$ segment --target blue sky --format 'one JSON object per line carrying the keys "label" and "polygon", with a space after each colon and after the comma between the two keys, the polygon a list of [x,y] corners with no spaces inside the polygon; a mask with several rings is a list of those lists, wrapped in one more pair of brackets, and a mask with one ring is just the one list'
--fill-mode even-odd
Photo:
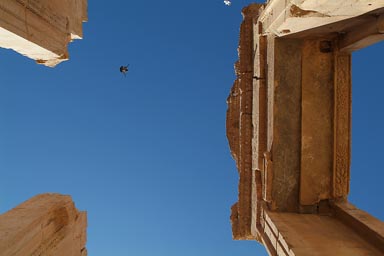
{"label": "blue sky", "polygon": [[[229,8],[220,0],[175,1],[104,1],[89,1],[88,13],[90,21],[84,24],[84,38],[69,45],[70,59],[53,69],[42,66],[12,51],[0,49],[0,166],[2,176],[0,183],[0,212],[4,212],[39,193],[54,192],[72,195],[78,209],[88,211],[88,251],[91,256],[119,255],[228,256],[267,255],[263,247],[252,241],[232,241],[229,218],[231,205],[237,200],[237,171],[229,150],[225,134],[226,99],[235,77],[232,64],[236,61],[241,8],[253,1],[234,1]],[[384,50],[382,43],[353,54],[353,139],[351,193],[349,200],[383,220],[381,181],[383,177],[380,161],[383,154],[383,88],[381,62]],[[126,78],[119,73],[119,65],[130,64],[130,71]]]}

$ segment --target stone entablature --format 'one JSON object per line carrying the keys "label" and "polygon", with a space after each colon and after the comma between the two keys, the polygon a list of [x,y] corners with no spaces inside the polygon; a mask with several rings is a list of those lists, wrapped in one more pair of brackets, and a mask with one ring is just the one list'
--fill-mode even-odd
{"label": "stone entablature", "polygon": [[87,0],[2,0],[0,3],[0,47],[5,48],[12,49],[34,60],[41,64],[52,67],[69,58],[67,47],[68,43],[75,39],[81,39],[83,36],[82,27],[82,23],[87,20]]}
{"label": "stone entablature", "polygon": [[[235,65],[237,78],[227,100],[228,105],[227,118],[227,134],[232,155],[236,161],[239,174],[239,200],[232,208],[231,219],[234,239],[256,239],[264,243],[272,255],[308,255],[290,247],[295,253],[291,254],[278,253],[278,244],[266,224],[266,215],[273,222],[292,219],[298,220],[307,213],[307,228],[320,226],[315,220],[324,215],[332,219],[329,223],[334,222],[350,226],[357,236],[361,236],[360,230],[354,226],[365,226],[360,222],[365,218],[355,218],[355,222],[346,221],[350,213],[338,204],[347,202],[349,191],[350,168],[351,122],[351,51],[364,47],[383,39],[383,25],[384,1],[370,1],[370,5],[363,8],[347,8],[337,11],[348,2],[354,3],[357,1],[323,1],[321,5],[316,5],[317,1],[293,1],[271,0],[267,5],[253,4],[243,9],[243,22],[240,29],[239,60]],[[370,246],[367,250],[375,255],[382,250],[383,242],[382,232],[367,232],[373,237],[381,237],[381,244],[369,242]],[[330,11],[328,16],[314,14],[325,10]],[[274,235],[285,237],[286,233],[280,231]],[[310,247],[316,246],[314,240],[310,240]],[[366,247],[366,243],[354,245]],[[311,11],[302,8],[313,7]],[[346,245],[343,252],[349,252]],[[351,244],[362,240],[356,239]]]}

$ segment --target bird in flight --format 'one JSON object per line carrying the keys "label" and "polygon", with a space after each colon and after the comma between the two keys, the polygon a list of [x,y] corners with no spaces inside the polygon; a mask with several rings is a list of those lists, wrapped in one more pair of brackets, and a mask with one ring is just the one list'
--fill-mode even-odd
{"label": "bird in flight", "polygon": [[224,0],[225,5],[230,6],[231,5],[231,1],[227,0]]}
{"label": "bird in flight", "polygon": [[120,72],[124,74],[125,77],[126,75],[126,74],[128,71],[129,64],[126,66],[120,66]]}

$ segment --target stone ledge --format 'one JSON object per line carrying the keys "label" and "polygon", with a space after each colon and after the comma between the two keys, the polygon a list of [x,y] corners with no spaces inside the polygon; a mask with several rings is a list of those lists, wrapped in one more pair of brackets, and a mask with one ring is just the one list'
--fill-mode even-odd
{"label": "stone ledge", "polygon": [[14,50],[25,56],[35,60],[37,63],[52,67],[63,61],[68,60],[69,56],[67,48],[68,43],[75,39],[79,39],[83,38],[82,23],[87,20],[87,0],[73,0],[69,1],[55,0],[2,0],[0,4],[0,47]]}
{"label": "stone ledge", "polygon": [[357,208],[349,202],[345,201],[338,202],[333,200],[330,205],[336,217],[344,223],[349,226],[354,228],[356,232],[360,233],[362,237],[363,237],[378,248],[384,253],[384,223],[366,212]]}

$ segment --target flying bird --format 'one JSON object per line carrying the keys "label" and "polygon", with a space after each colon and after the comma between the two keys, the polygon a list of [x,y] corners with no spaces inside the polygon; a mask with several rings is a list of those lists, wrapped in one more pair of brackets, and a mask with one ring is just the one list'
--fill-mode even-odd
{"label": "flying bird", "polygon": [[129,64],[126,66],[120,66],[120,72],[124,74],[125,77],[126,75],[126,74],[128,71]]}
{"label": "flying bird", "polygon": [[231,1],[227,0],[224,0],[225,5],[230,6],[231,5]]}

